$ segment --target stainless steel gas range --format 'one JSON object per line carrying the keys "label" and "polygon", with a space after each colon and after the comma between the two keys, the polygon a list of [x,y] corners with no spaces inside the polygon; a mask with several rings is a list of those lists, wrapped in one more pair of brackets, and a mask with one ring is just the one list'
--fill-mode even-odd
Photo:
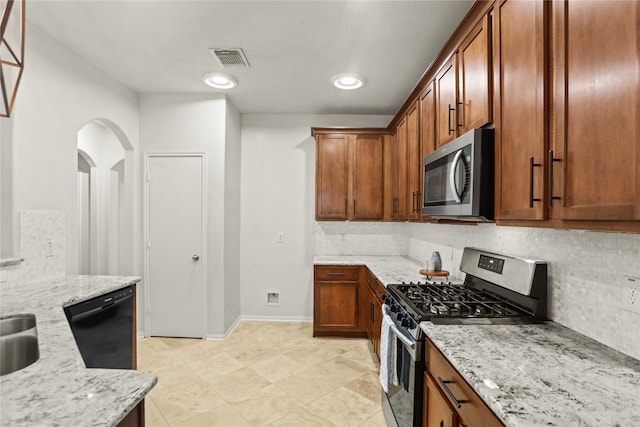
{"label": "stainless steel gas range", "polygon": [[389,359],[380,363],[392,378],[385,379],[387,391],[383,395],[383,408],[388,426],[422,426],[423,381],[425,368],[424,351],[425,336],[418,324],[424,320],[440,324],[475,324],[479,325],[536,323],[546,320],[547,294],[547,262],[525,259],[473,248],[464,248],[460,269],[465,275],[463,284],[436,282],[389,284],[387,288],[388,293],[384,296],[383,314],[387,320],[388,330],[382,332],[386,339],[380,342],[388,347],[383,352]]}

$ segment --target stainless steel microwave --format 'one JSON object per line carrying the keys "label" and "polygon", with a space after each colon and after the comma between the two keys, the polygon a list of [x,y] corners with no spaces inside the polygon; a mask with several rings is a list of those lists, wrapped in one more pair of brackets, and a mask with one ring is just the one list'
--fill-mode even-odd
{"label": "stainless steel microwave", "polygon": [[493,129],[473,129],[441,147],[424,157],[423,164],[424,179],[423,188],[422,213],[434,217],[453,218],[465,220],[493,220],[494,214],[494,156]]}

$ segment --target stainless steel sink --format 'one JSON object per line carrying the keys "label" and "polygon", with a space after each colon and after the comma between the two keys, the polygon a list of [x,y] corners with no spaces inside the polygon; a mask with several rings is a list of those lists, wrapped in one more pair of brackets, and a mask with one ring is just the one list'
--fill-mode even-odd
{"label": "stainless steel sink", "polygon": [[30,314],[25,315],[13,316],[0,318],[0,375],[8,374],[24,368],[36,362],[39,358],[39,350],[35,316]]}
{"label": "stainless steel sink", "polygon": [[36,324],[35,320],[35,316],[30,314],[9,317],[0,318],[0,336],[10,335],[30,329],[35,328]]}

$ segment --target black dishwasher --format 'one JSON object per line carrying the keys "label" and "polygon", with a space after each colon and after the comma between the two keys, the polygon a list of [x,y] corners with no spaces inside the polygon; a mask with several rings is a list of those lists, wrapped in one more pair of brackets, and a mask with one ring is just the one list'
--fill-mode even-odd
{"label": "black dishwasher", "polygon": [[65,313],[72,330],[74,337],[87,368],[133,369],[134,302],[135,290],[134,285],[64,308]]}

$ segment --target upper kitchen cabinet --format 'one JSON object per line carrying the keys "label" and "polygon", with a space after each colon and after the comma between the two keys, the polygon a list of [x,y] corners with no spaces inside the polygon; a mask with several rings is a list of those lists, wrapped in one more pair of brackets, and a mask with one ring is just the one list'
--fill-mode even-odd
{"label": "upper kitchen cabinet", "polygon": [[546,10],[548,2],[540,0],[530,1],[501,0],[496,3],[492,13],[493,29],[493,61],[494,95],[493,100],[496,155],[496,219],[542,220],[546,218],[545,179],[546,149],[547,145],[545,115],[546,110],[545,81],[546,59],[545,44]]}
{"label": "upper kitchen cabinet", "polygon": [[420,204],[419,200],[421,191],[420,174],[422,160],[419,127],[419,103],[415,102],[398,123],[392,135],[390,148],[387,154],[391,161],[386,163],[387,172],[384,176],[389,176],[391,193],[387,198],[387,202],[391,207],[391,215],[389,219],[396,221],[420,218]]}
{"label": "upper kitchen cabinet", "polygon": [[464,38],[458,49],[440,69],[435,77],[436,144],[437,148],[469,130],[483,126],[492,121],[491,96],[491,76],[490,72],[491,60],[491,19],[490,15],[484,15],[481,19]]}
{"label": "upper kitchen cabinet", "polygon": [[457,112],[459,116],[457,124],[461,135],[469,130],[483,126],[492,121],[491,96],[491,76],[490,71],[491,67],[490,56],[491,28],[491,15],[485,15],[481,20],[472,30],[462,43],[458,52],[458,88],[459,102]]}
{"label": "upper kitchen cabinet", "polygon": [[347,201],[349,197],[348,188],[349,166],[348,134],[322,134],[316,136],[316,219],[337,220],[344,220],[348,219]]}
{"label": "upper kitchen cabinet", "polygon": [[578,2],[554,1],[552,5],[551,22],[552,75],[551,80],[553,91],[551,149],[548,154],[549,186],[547,203],[552,206],[551,217],[566,220],[640,220],[640,43],[640,1]]}
{"label": "upper kitchen cabinet", "polygon": [[455,53],[440,70],[435,78],[436,126],[436,148],[454,139],[457,135],[457,128],[456,124],[457,120],[457,83],[456,60]]}
{"label": "upper kitchen cabinet", "polygon": [[389,154],[390,161],[385,163],[385,167],[389,170],[388,175],[390,179],[390,185],[391,191],[387,200],[391,207],[391,220],[398,221],[403,221],[407,219],[407,157],[408,144],[407,121],[405,116],[397,126],[391,140],[391,148]]}
{"label": "upper kitchen cabinet", "polygon": [[422,167],[421,145],[419,129],[419,104],[417,101],[412,108],[408,111],[406,120],[407,126],[407,198],[411,193],[411,199],[407,208],[407,219],[414,220],[421,218],[421,205],[420,201],[421,195],[421,181],[420,174]]}
{"label": "upper kitchen cabinet", "polygon": [[316,220],[381,220],[383,216],[383,137],[387,130],[371,129],[351,129],[339,132],[334,129],[313,128],[312,133],[317,142],[316,169]]}
{"label": "upper kitchen cabinet", "polygon": [[[435,101],[434,97],[433,84],[430,84],[421,95],[419,100],[420,104],[420,121],[419,125],[420,129],[420,140],[423,157],[435,150]],[[422,171],[422,161],[420,164],[420,168]]]}
{"label": "upper kitchen cabinet", "polygon": [[[420,140],[421,153],[418,163],[418,180],[419,188],[422,190],[424,175],[423,158],[427,155],[435,150],[435,104],[433,84],[429,84],[419,98],[419,118]],[[419,202],[419,206],[420,212],[422,205],[422,191],[420,191]]]}

